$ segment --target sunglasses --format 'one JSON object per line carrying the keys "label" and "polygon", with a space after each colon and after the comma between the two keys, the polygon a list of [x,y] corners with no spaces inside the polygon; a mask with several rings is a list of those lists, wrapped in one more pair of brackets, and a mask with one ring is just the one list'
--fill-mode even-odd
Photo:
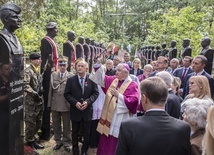
{"label": "sunglasses", "polygon": [[65,67],[67,65],[63,64],[59,64],[59,66],[61,66]]}

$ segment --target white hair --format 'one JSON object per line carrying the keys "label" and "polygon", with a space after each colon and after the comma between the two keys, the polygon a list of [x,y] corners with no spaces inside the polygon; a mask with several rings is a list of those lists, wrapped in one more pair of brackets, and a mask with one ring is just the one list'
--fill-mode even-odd
{"label": "white hair", "polygon": [[153,66],[150,64],[146,64],[144,67],[144,69],[148,69],[147,68],[151,70],[153,70]]}
{"label": "white hair", "polygon": [[159,72],[155,75],[157,76],[164,80],[164,81],[168,87],[169,88],[171,88],[173,80],[173,78],[169,72],[165,71],[160,71],[162,72]]}
{"label": "white hair", "polygon": [[111,59],[107,59],[105,63],[105,64],[110,63],[113,65],[113,61]]}
{"label": "white hair", "polygon": [[189,99],[187,100],[183,103],[184,109],[185,114],[188,121],[195,124],[196,129],[203,128],[203,130],[206,126],[206,120],[208,109],[212,106],[212,102],[209,100],[202,99],[196,98],[192,98],[194,99]]}

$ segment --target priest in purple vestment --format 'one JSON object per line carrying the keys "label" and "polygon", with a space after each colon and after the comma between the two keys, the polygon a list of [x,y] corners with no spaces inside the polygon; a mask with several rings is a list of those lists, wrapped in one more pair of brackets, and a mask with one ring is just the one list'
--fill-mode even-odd
{"label": "priest in purple vestment", "polygon": [[99,144],[98,143],[97,155],[111,155],[115,154],[116,147],[120,128],[121,122],[126,120],[132,117],[136,112],[140,97],[140,95],[137,83],[133,81],[129,75],[129,71],[130,69],[128,65],[124,63],[118,65],[115,76],[109,76],[105,75],[105,67],[100,64],[96,64],[97,67],[100,67],[93,76],[91,73],[90,79],[101,86],[106,94],[104,105],[99,122],[97,127],[97,131],[101,134]]}

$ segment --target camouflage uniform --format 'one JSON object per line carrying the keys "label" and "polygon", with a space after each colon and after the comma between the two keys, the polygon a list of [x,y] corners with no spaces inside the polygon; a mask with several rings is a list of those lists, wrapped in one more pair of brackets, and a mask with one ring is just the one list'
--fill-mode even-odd
{"label": "camouflage uniform", "polygon": [[44,109],[44,105],[42,99],[42,97],[40,97],[41,99],[40,101],[36,100],[35,102],[35,97],[37,94],[37,88],[38,82],[40,75],[40,73],[37,73],[33,66],[31,65],[25,69],[24,83],[25,99],[25,122],[26,126],[25,131],[25,138],[27,142],[31,142],[35,141],[35,139],[34,137],[37,133],[41,126],[43,113]]}

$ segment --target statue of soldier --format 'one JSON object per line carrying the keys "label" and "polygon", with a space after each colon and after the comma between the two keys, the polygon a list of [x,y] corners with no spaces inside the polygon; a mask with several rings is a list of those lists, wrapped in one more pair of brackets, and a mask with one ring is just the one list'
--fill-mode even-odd
{"label": "statue of soldier", "polygon": [[183,49],[180,54],[180,58],[182,59],[186,56],[190,56],[191,58],[192,54],[192,48],[190,46],[190,39],[187,38],[183,40],[183,45],[182,43]]}
{"label": "statue of soldier", "polygon": [[162,42],[162,47],[161,56],[168,57],[168,52],[169,52],[167,48],[165,47],[167,46],[165,42],[163,44]]}
{"label": "statue of soldier", "polygon": [[84,50],[85,60],[88,64],[90,59],[91,54],[89,44],[90,46],[90,38],[86,38],[85,40],[85,44],[83,46]]}
{"label": "statue of soldier", "polygon": [[151,51],[152,49],[151,56],[152,61],[156,60],[155,59],[155,53],[156,51],[154,46],[151,46]]}
{"label": "statue of soldier", "polygon": [[147,64],[151,64],[150,63],[152,59],[151,55],[152,51],[151,46],[148,46],[147,59]]}
{"label": "statue of soldier", "polygon": [[78,43],[76,45],[76,56],[77,60],[79,58],[84,58],[85,60],[84,51],[83,45],[84,43],[84,37],[80,36],[78,39]]}
{"label": "statue of soldier", "polygon": [[30,61],[30,66],[25,69],[24,81],[25,101],[25,126],[26,124],[25,131],[25,138],[28,146],[30,146],[34,151],[38,153],[36,149],[44,149],[44,146],[38,142],[35,138],[35,136],[40,128],[41,128],[43,112],[44,110],[44,106],[42,97],[43,93],[43,88],[38,85],[42,85],[41,81],[39,79],[41,78],[40,71],[41,57],[38,53],[34,52],[32,53],[31,53],[29,57]]}
{"label": "statue of soldier", "polygon": [[[55,70],[56,71],[57,71],[58,63],[58,50],[57,45],[54,39],[57,35],[58,31],[56,22],[50,22],[46,25],[46,29],[47,33],[45,37],[41,40],[41,47],[40,45],[42,63],[41,64],[41,74],[44,71],[43,84],[44,94],[43,96],[44,100],[44,110],[42,124],[41,130],[42,130],[40,137],[41,140],[49,140],[50,138],[50,112],[47,106],[48,104],[48,95],[50,83],[50,80],[51,72]],[[44,69],[45,69],[46,69],[45,72]]]}
{"label": "statue of soldier", "polygon": [[174,40],[171,41],[171,46],[169,50],[169,61],[174,58],[177,58],[177,54],[176,41]]}
{"label": "statue of soldier", "polygon": [[[2,22],[4,26],[0,33],[0,74],[1,78],[0,85],[0,120],[1,124],[0,129],[0,137],[1,141],[0,146],[0,155],[14,155],[23,154],[23,139],[22,135],[23,131],[23,71],[24,67],[23,58],[23,49],[17,37],[14,32],[21,26],[21,8],[15,4],[11,4],[7,3],[0,6],[0,17]],[[4,98],[6,94],[7,98]]]}
{"label": "statue of soldier", "polygon": [[203,55],[207,58],[207,63],[205,67],[204,68],[205,71],[211,75],[212,74],[213,58],[213,51],[214,53],[213,48],[212,50],[210,46],[211,40],[209,37],[204,37],[201,42],[202,49],[200,53],[198,54]]}
{"label": "statue of soldier", "polygon": [[76,50],[74,44],[73,46],[73,42],[76,38],[75,33],[74,31],[69,31],[68,30],[67,35],[68,40],[64,43],[63,44],[63,55],[68,57],[69,58],[68,63],[67,71],[71,72],[69,71],[71,71],[71,66],[75,63],[76,59]]}
{"label": "statue of soldier", "polygon": [[146,65],[148,62],[148,46],[145,46],[144,52],[146,61]]}
{"label": "statue of soldier", "polygon": [[156,48],[155,56],[155,60],[157,60],[158,57],[162,55],[161,54],[160,46],[157,45]]}

